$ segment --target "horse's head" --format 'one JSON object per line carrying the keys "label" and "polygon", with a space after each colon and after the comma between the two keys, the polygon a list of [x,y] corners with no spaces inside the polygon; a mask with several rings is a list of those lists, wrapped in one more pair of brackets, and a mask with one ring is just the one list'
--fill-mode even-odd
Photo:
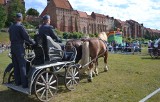
{"label": "horse's head", "polygon": [[66,50],[70,50],[74,47],[77,49],[79,49],[80,46],[82,46],[82,42],[84,41],[78,40],[72,39],[74,40],[70,40],[66,42]]}
{"label": "horse's head", "polygon": [[109,40],[108,39],[107,34],[104,32],[100,32],[98,35],[99,38],[105,41]]}

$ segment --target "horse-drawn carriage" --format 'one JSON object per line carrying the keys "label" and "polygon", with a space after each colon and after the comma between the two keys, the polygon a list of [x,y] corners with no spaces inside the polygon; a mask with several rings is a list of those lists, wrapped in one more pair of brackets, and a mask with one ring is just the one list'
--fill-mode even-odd
{"label": "horse-drawn carriage", "polygon": [[[79,69],[80,65],[79,64],[75,64],[75,58],[77,54],[77,52],[75,48],[73,48],[69,50],[65,50],[65,46],[63,49],[59,46],[48,36],[43,37],[37,36],[35,36],[35,40],[37,43],[37,45],[33,47],[27,44],[25,49],[26,53],[25,58],[27,62],[27,70],[28,84],[28,88],[22,88],[22,86],[16,86],[14,80],[14,67],[12,63],[8,65],[4,72],[3,81],[3,85],[7,86],[9,88],[20,92],[25,93],[30,95],[35,94],[37,98],[41,101],[48,101],[52,98],[53,98],[58,89],[58,75],[57,73],[63,69],[65,69],[64,75],[64,81],[66,88],[70,90],[74,90],[79,81]],[[10,57],[12,58],[11,54]]]}
{"label": "horse-drawn carriage", "polygon": [[[108,71],[107,61],[108,55],[107,47],[105,41],[103,41],[107,39],[106,33],[103,32],[99,34],[100,38],[96,38],[77,40],[72,40],[67,42],[65,47],[61,47],[60,45],[56,43],[48,36],[40,36],[36,35],[34,38],[37,44],[35,47],[28,45],[26,48],[26,53],[25,58],[27,62],[27,68],[28,84],[29,88],[22,88],[22,86],[16,86],[15,84],[13,68],[14,67],[12,63],[8,65],[4,72],[3,80],[3,84],[9,88],[20,92],[25,93],[30,95],[35,94],[37,98],[41,101],[49,101],[54,95],[57,92],[58,88],[58,77],[57,79],[59,72],[63,69],[65,69],[64,74],[60,76],[64,76],[64,83],[67,89],[71,90],[75,89],[78,83],[80,78],[79,75],[79,69],[81,68],[86,69],[83,67],[89,66],[88,71],[88,81],[91,82],[92,80],[92,74],[94,74],[98,75],[98,68],[97,70],[98,62],[98,58],[100,57],[104,57],[104,71]],[[84,64],[77,64],[78,60],[82,59],[83,63]]]}
{"label": "horse-drawn carriage", "polygon": [[156,40],[154,44],[154,42],[151,43],[151,47],[149,49],[149,53],[152,58],[158,58],[160,55],[160,37],[157,41]]}

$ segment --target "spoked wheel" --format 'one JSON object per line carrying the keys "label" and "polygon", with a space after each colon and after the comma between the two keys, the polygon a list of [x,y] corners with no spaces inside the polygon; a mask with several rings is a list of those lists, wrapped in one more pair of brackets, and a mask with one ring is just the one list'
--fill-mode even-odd
{"label": "spoked wheel", "polygon": [[150,54],[151,57],[154,58],[158,58],[158,52],[153,52],[153,50]]}
{"label": "spoked wheel", "polygon": [[74,65],[72,65],[68,67],[65,72],[65,78],[64,82],[65,80],[65,85],[68,90],[75,90],[75,89],[78,84],[80,79],[79,74],[79,68],[78,68]]}
{"label": "spoked wheel", "polygon": [[58,85],[58,80],[56,76],[53,72],[49,71],[45,71],[41,72],[38,76],[35,81],[35,94],[36,96],[40,101],[47,102],[52,99],[55,94],[56,94]]}
{"label": "spoked wheel", "polygon": [[8,78],[8,83],[15,83],[14,73],[14,69],[13,72],[12,70]]}

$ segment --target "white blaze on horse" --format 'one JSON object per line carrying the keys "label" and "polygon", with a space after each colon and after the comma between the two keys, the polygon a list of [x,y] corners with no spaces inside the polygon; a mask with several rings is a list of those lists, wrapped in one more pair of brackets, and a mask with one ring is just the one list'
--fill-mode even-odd
{"label": "white blaze on horse", "polygon": [[81,58],[82,62],[82,67],[87,67],[88,69],[88,81],[91,82],[93,78],[92,79],[92,74],[94,74],[98,75],[98,59],[99,57],[103,57],[104,59],[104,63],[105,63],[104,67],[104,71],[108,71],[107,61],[108,55],[106,40],[107,42],[107,36],[105,32],[102,32],[98,34],[98,37],[100,38],[93,38],[85,39],[83,44],[82,45],[82,60]]}

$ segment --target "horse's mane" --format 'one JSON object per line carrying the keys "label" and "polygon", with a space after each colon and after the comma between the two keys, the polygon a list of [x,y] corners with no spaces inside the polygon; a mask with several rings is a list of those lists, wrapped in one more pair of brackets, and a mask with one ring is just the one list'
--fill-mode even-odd
{"label": "horse's mane", "polygon": [[108,39],[107,34],[104,32],[100,32],[98,35],[99,38],[105,41],[109,40]]}

